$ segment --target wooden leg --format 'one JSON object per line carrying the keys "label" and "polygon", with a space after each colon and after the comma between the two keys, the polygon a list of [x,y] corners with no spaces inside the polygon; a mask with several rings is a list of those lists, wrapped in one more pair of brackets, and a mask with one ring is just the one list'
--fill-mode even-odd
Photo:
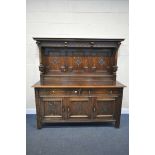
{"label": "wooden leg", "polygon": [[115,128],[119,128],[120,126],[120,120],[117,120],[115,123]]}
{"label": "wooden leg", "polygon": [[41,129],[42,128],[42,124],[39,118],[39,115],[37,118],[37,129]]}
{"label": "wooden leg", "polygon": [[121,110],[122,103],[123,89],[121,89],[119,93],[121,94],[119,96],[116,100],[116,111],[115,116],[116,120],[115,124],[115,128],[119,128],[120,126]]}
{"label": "wooden leg", "polygon": [[35,99],[36,103],[35,101],[36,105],[36,116],[37,124],[37,128],[40,129],[42,128],[41,116],[39,115],[41,115],[40,112],[40,102],[39,93],[39,89],[35,88]]}

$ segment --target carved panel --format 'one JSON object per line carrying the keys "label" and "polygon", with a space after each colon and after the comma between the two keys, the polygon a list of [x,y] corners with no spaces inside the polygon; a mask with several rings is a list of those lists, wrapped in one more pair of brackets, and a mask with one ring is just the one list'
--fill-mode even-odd
{"label": "carved panel", "polygon": [[68,117],[71,118],[90,118],[91,116],[91,106],[90,102],[88,98],[71,98],[69,99],[68,112]]}
{"label": "carved panel", "polygon": [[103,117],[107,115],[110,116],[114,116],[114,109],[115,103],[115,99],[111,98],[112,99],[100,98],[102,99],[97,99],[96,102],[95,106],[96,112],[96,117],[99,118],[103,116]]}
{"label": "carved panel", "polygon": [[104,64],[104,60],[103,57],[99,57],[98,62],[101,66],[102,65]]}
{"label": "carved panel", "polygon": [[44,116],[49,117],[53,117],[51,116],[55,117],[53,116],[58,117],[62,117],[62,109],[63,105],[62,104],[62,100],[60,99],[55,99],[57,98],[52,99],[48,98],[46,102],[46,100],[45,98],[44,105]]}
{"label": "carved panel", "polygon": [[79,66],[82,62],[81,58],[80,57],[76,57],[78,58],[75,58],[75,63]]}

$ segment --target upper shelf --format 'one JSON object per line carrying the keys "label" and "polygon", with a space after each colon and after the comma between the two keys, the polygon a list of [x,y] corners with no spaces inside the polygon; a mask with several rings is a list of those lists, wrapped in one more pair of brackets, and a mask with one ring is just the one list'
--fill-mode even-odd
{"label": "upper shelf", "polygon": [[124,41],[124,39],[120,38],[32,38],[35,40],[38,45],[38,46],[45,47],[69,47],[67,48],[73,47],[84,48],[82,47],[88,48],[92,47],[97,48],[101,48],[105,47],[110,48],[118,48],[122,41]]}

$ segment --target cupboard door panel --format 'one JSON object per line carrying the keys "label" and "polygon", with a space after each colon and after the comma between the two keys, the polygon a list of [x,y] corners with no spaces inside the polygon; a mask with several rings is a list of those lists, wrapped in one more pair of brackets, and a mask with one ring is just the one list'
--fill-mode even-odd
{"label": "cupboard door panel", "polygon": [[107,117],[112,118],[114,118],[115,110],[115,98],[96,98],[96,101],[94,106],[94,110],[95,118],[97,119],[101,119],[106,117],[109,118]]}
{"label": "cupboard door panel", "polygon": [[64,111],[63,103],[63,99],[61,98],[43,98],[44,112],[44,118],[59,119],[63,119],[63,109]]}
{"label": "cupboard door panel", "polygon": [[91,104],[91,100],[89,98],[85,97],[86,98],[82,98],[78,97],[80,98],[69,98],[68,107],[67,109],[68,113],[68,119],[87,119],[91,118],[92,108]]}

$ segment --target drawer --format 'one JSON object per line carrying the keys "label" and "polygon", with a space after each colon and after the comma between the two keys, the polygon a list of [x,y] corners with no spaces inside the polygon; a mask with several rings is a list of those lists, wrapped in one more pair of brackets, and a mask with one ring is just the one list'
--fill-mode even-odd
{"label": "drawer", "polygon": [[87,96],[91,94],[91,93],[90,89],[84,89],[76,88],[78,89],[74,88],[76,89],[69,89],[68,91],[68,95],[73,95],[74,97],[74,95],[76,96],[83,95],[81,96],[86,95]]}
{"label": "drawer", "polygon": [[63,96],[75,96],[86,95],[86,96],[90,95],[91,92],[90,89],[86,89],[72,88],[67,89],[69,88],[63,88],[61,89],[41,89],[40,91],[40,95],[41,97],[48,96],[60,96],[58,95]]}
{"label": "drawer", "polygon": [[106,94],[111,95],[109,94],[114,94],[118,95],[120,92],[120,90],[118,89],[108,89],[110,88],[106,89],[101,89],[103,88],[99,89],[95,89],[91,90],[91,94],[95,94],[93,95],[98,94]]}
{"label": "drawer", "polygon": [[98,96],[103,95],[119,95],[120,93],[119,87],[118,89],[108,89],[110,88],[105,89],[104,87],[104,89],[100,88],[102,89],[98,88],[94,89],[90,88],[87,89],[83,88],[57,88],[53,89],[55,88],[51,89],[41,89],[40,92],[40,97],[57,96],[62,96],[66,97],[75,96],[96,96],[100,95]]}
{"label": "drawer", "polygon": [[52,89],[41,89],[40,91],[40,95],[41,97],[48,96],[53,96],[62,95],[66,95],[67,93],[66,89],[56,89],[52,88],[54,89],[50,88]]}

